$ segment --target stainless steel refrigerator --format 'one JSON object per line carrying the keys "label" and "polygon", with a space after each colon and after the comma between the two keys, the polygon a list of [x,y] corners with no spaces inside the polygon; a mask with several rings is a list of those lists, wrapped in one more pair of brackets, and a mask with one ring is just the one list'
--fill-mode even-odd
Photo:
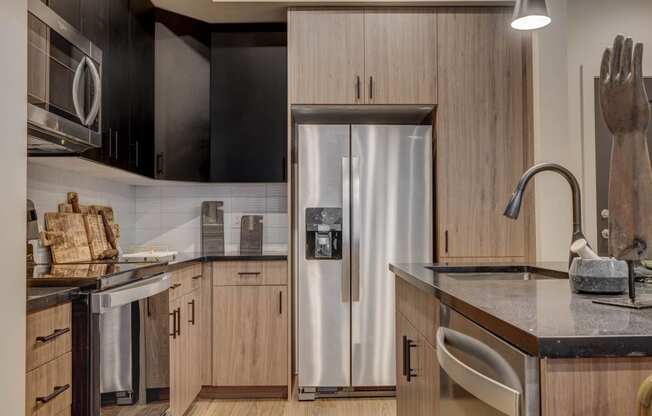
{"label": "stainless steel refrigerator", "polygon": [[295,220],[298,228],[297,255],[297,367],[300,398],[310,399],[323,394],[340,392],[347,395],[360,391],[382,390],[395,385],[395,304],[394,278],[388,268],[389,262],[431,262],[433,257],[432,144],[432,127],[420,125],[328,125],[300,124],[296,126],[297,142],[297,207]]}

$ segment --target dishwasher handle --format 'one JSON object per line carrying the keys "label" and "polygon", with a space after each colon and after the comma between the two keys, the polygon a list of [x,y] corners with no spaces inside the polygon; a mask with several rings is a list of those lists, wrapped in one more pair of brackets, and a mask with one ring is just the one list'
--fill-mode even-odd
{"label": "dishwasher handle", "polygon": [[163,273],[153,277],[141,280],[134,283],[105,291],[91,294],[91,312],[99,314],[105,313],[114,308],[120,307],[139,300],[148,298],[169,289],[171,284],[171,276],[167,273]]}
{"label": "dishwasher handle", "polygon": [[[521,399],[523,388],[518,376],[508,362],[499,354],[484,343],[464,334],[441,326],[436,333],[437,357],[440,366],[450,378],[478,399],[509,416],[521,416]],[[492,367],[502,378],[507,380],[509,385],[504,384],[477,371],[461,361],[448,350],[446,344],[476,357]]]}

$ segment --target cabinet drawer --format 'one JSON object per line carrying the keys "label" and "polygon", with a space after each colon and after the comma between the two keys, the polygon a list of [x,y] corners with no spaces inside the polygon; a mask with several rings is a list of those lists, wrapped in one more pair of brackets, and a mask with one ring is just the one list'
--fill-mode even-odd
{"label": "cabinet drawer", "polygon": [[69,411],[72,401],[72,353],[69,352],[27,373],[26,378],[26,416],[57,416]]}
{"label": "cabinet drawer", "polygon": [[439,325],[439,300],[433,295],[423,292],[410,284],[399,277],[396,277],[396,298],[398,311],[423,335],[427,342],[434,346],[436,343],[436,332]]}
{"label": "cabinet drawer", "polygon": [[213,262],[213,285],[218,286],[251,285],[287,285],[287,261],[237,261],[235,262]]}
{"label": "cabinet drawer", "polygon": [[202,274],[202,270],[201,263],[197,263],[172,272],[172,281],[170,289],[170,301],[184,295],[197,288],[200,287]]}
{"label": "cabinet drawer", "polygon": [[68,303],[29,314],[27,317],[26,332],[27,336],[26,343],[26,370],[29,371],[50,361],[59,356],[71,351],[71,304]]}

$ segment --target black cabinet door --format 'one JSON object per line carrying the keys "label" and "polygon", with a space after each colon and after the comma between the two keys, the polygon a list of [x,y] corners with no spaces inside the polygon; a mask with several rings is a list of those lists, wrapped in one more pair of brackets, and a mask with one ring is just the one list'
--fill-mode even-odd
{"label": "black cabinet door", "polygon": [[129,140],[130,95],[129,86],[129,37],[130,21],[129,4],[128,0],[109,0],[108,62],[105,66],[105,78],[108,82],[105,91],[107,95],[108,115],[108,135],[109,159],[111,164],[124,168],[128,167],[130,149]]}
{"label": "black cabinet door", "polygon": [[212,33],[211,102],[211,182],[286,182],[287,118],[287,62],[284,32],[257,32],[223,33]]}
{"label": "black cabinet door", "polygon": [[132,14],[129,45],[129,80],[131,97],[130,104],[130,152],[129,169],[146,176],[154,177],[154,64],[155,34],[155,13],[153,7],[143,6],[141,0],[134,0],[130,3]]}
{"label": "black cabinet door", "polygon": [[109,0],[83,0],[80,5],[81,23],[81,32],[95,45],[104,51],[106,47],[108,38],[108,10]]}
{"label": "black cabinet door", "polygon": [[169,12],[157,10],[155,34],[156,49],[155,54],[155,150],[154,154],[156,178],[172,180],[195,181],[207,181],[209,177],[210,117],[210,32],[208,24]]}

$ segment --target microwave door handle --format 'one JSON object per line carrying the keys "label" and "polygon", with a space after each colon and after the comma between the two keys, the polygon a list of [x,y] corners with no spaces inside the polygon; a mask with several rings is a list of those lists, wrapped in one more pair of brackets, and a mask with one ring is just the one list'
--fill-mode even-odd
{"label": "microwave door handle", "polygon": [[81,103],[79,101],[80,90],[81,86],[81,78],[84,67],[88,58],[84,57],[79,63],[76,68],[74,75],[72,87],[72,92],[73,104],[75,112],[81,123],[84,124],[86,119]]}
{"label": "microwave door handle", "polygon": [[101,80],[98,69],[91,59],[86,56],[84,59],[90,69],[91,77],[94,87],[95,92],[91,108],[87,117],[84,121],[85,126],[89,126],[93,124],[99,113],[101,102],[102,89]]}
{"label": "microwave door handle", "polygon": [[[522,385],[513,369],[505,359],[487,345],[471,337],[449,328],[440,327],[436,333],[437,358],[441,369],[454,381],[475,397],[505,414],[509,416],[520,416]],[[476,357],[492,367],[502,377],[506,378],[511,384],[517,386],[518,390],[491,378],[477,371],[461,361],[448,350],[447,344],[459,350]]]}

